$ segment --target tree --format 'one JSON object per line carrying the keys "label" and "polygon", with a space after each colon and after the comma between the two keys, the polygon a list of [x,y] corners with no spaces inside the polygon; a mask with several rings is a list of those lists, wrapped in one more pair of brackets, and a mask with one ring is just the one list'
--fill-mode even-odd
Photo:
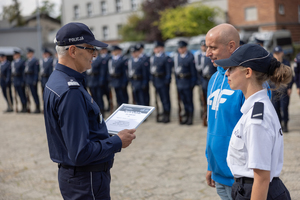
{"label": "tree", "polygon": [[136,14],[134,14],[128,17],[128,21],[126,25],[125,25],[121,28],[120,33],[122,35],[122,39],[125,41],[140,41],[144,40],[145,36],[141,31],[137,31],[136,29],[137,25],[141,20],[141,17]]}
{"label": "tree", "polygon": [[214,18],[216,17],[219,10],[218,8],[211,7],[201,4],[197,4],[196,6],[194,5],[183,7],[179,7],[172,9],[167,9],[159,13],[161,17],[159,22],[157,22],[158,26],[162,33],[164,39],[171,38],[178,36],[184,36],[188,37],[197,35],[202,34],[206,34],[208,30],[215,26]]}
{"label": "tree", "polygon": [[181,5],[187,3],[187,0],[145,0],[143,4],[142,5],[143,18],[138,22],[137,27],[137,31],[141,32],[145,34],[145,40],[148,41],[161,40],[162,38],[161,31],[159,30],[156,22],[160,19],[160,12],[168,8],[176,8],[176,7]]}
{"label": "tree", "polygon": [[25,22],[21,14],[20,6],[20,2],[19,4],[18,0],[13,0],[13,4],[9,6],[4,6],[3,9],[3,19],[5,19],[9,21],[9,23],[16,22],[16,26],[22,26],[26,23]]}
{"label": "tree", "polygon": [[[53,3],[51,3],[47,0],[43,0],[42,2],[42,6],[39,6],[39,10],[40,8],[39,12],[53,17],[54,17],[56,16],[53,16],[54,10],[54,8],[55,4]],[[36,14],[37,12],[37,7],[32,13],[32,14]]]}

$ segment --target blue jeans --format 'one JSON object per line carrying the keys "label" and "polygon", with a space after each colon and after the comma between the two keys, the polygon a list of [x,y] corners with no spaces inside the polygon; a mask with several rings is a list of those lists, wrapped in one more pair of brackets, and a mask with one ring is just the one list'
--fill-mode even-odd
{"label": "blue jeans", "polygon": [[221,199],[222,200],[232,200],[231,194],[231,190],[232,190],[230,186],[225,185],[215,182],[217,192]]}

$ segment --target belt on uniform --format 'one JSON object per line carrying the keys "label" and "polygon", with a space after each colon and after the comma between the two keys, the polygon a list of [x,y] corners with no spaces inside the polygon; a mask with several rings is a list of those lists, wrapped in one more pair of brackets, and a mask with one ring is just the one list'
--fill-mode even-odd
{"label": "belt on uniform", "polygon": [[96,172],[105,171],[105,172],[112,168],[114,160],[109,161],[104,163],[94,165],[80,166],[72,166],[66,165],[59,163],[58,164],[58,168],[62,167],[66,169],[71,169],[75,171],[84,172]]}
{"label": "belt on uniform", "polygon": [[[253,178],[243,177],[239,178],[234,178],[235,180],[235,182],[244,183],[249,184],[253,184],[254,180]],[[279,179],[279,177],[274,177],[273,180]]]}
{"label": "belt on uniform", "polygon": [[46,74],[42,74],[41,77],[49,77],[51,75]]}
{"label": "belt on uniform", "polygon": [[191,74],[189,73],[185,74],[183,73],[179,73],[178,75],[177,73],[177,78],[182,78],[180,79],[189,78],[191,77]]}
{"label": "belt on uniform", "polygon": [[143,77],[140,75],[134,75],[129,79],[136,80],[142,80]]}
{"label": "belt on uniform", "polygon": [[111,74],[109,75],[113,78],[121,78],[121,74]]}
{"label": "belt on uniform", "polygon": [[154,77],[163,78],[165,75],[165,73],[156,73],[152,74]]}

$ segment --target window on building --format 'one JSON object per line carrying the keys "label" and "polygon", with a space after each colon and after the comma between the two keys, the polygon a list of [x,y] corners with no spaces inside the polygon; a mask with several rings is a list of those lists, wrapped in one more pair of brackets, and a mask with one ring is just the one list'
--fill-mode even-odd
{"label": "window on building", "polygon": [[249,8],[245,8],[245,21],[253,21],[258,20],[257,8],[255,7],[247,7]]}
{"label": "window on building", "polygon": [[131,9],[133,10],[137,10],[137,0],[131,0]]}
{"label": "window on building", "polygon": [[107,13],[107,6],[106,1],[101,1],[101,13],[102,15],[106,15]]}
{"label": "window on building", "polygon": [[285,9],[283,4],[279,4],[279,10],[278,10],[280,15],[284,15],[285,13]]}
{"label": "window on building", "polygon": [[107,40],[108,39],[109,31],[107,26],[103,26],[102,30],[103,32],[103,40]]}
{"label": "window on building", "polygon": [[116,12],[121,12],[122,7],[122,3],[121,0],[116,0]]}
{"label": "window on building", "polygon": [[122,28],[122,24],[118,24],[117,26],[118,36],[119,39],[122,39],[122,34],[121,36],[120,32]]}
{"label": "window on building", "polygon": [[87,3],[87,16],[90,17],[92,16],[92,3]]}
{"label": "window on building", "polygon": [[74,7],[74,18],[77,19],[79,18],[79,7],[80,6],[76,5]]}
{"label": "window on building", "polygon": [[298,21],[300,24],[300,5],[298,5]]}

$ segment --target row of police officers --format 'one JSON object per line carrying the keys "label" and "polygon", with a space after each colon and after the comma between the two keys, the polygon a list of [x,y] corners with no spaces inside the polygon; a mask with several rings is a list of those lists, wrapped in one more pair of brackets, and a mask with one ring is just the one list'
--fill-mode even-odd
{"label": "row of police officers", "polygon": [[[32,113],[41,113],[40,104],[40,100],[37,87],[39,79],[43,88],[53,70],[53,66],[56,64],[57,60],[52,58],[49,50],[45,49],[43,55],[43,60],[38,60],[34,55],[34,50],[31,48],[27,48],[26,60],[21,57],[21,51],[17,50],[14,51],[13,60],[10,62],[5,54],[0,54],[0,60],[1,86],[3,95],[7,103],[7,108],[5,112],[13,112],[13,105],[15,104],[16,111],[18,112],[18,98],[22,106],[21,113],[30,112],[30,99],[29,95],[31,95],[34,101],[36,109]],[[14,101],[12,94],[12,84],[15,89]]]}
{"label": "row of police officers", "polygon": [[[103,115],[105,110],[112,110],[111,88],[115,93],[116,101],[119,107],[123,103],[128,103],[129,99],[128,88],[128,84],[131,87],[133,103],[140,105],[149,105],[150,100],[149,89],[149,82],[152,82],[155,89],[155,99],[157,110],[157,122],[162,122],[166,123],[170,122],[171,103],[170,96],[170,87],[172,72],[174,72],[176,82],[178,99],[180,124],[186,124],[191,125],[193,122],[194,109],[193,102],[193,88],[198,84],[200,88],[201,104],[201,116],[203,116],[203,124],[206,125],[206,90],[209,78],[216,70],[213,66],[209,58],[205,56],[206,47],[204,41],[201,44],[201,48],[194,56],[187,48],[187,42],[183,41],[178,41],[178,50],[172,59],[164,53],[164,43],[156,41],[153,54],[150,58],[143,53],[143,44],[138,44],[131,47],[129,56],[123,56],[122,49],[118,46],[112,46],[110,56],[107,48],[102,48],[94,59],[91,69],[87,71],[86,82],[92,96],[99,106]],[[109,105],[106,109],[104,105],[104,98],[107,98]],[[159,109],[159,105],[163,106]]]}
{"label": "row of police officers", "polygon": [[[193,88],[197,85],[199,85],[201,108],[201,115],[203,119],[203,125],[206,125],[206,90],[209,78],[214,73],[216,69],[212,64],[209,58],[205,56],[205,42],[202,40],[201,47],[194,55],[187,49],[187,42],[183,41],[178,41],[178,49],[173,58],[167,56],[164,50],[164,43],[157,41],[151,57],[146,56],[143,52],[144,44],[138,44],[131,47],[129,56],[123,55],[121,47],[114,45],[110,50],[103,48],[98,51],[98,55],[94,58],[91,69],[86,72],[86,86],[89,90],[93,98],[98,105],[103,115],[107,111],[113,111],[112,90],[115,93],[116,101],[119,107],[123,103],[129,103],[128,84],[131,87],[133,103],[140,105],[149,105],[150,100],[149,89],[150,80],[155,88],[155,99],[157,110],[157,122],[162,122],[166,123],[170,122],[171,103],[170,96],[170,85],[173,72],[176,80],[180,124],[186,124],[191,125],[193,122],[194,109],[193,100]],[[27,60],[22,59],[19,51],[15,51],[12,63],[7,60],[5,55],[1,55],[1,87],[8,106],[6,112],[13,112],[13,102],[11,91],[11,84],[12,82],[16,92],[15,99],[15,105],[20,98],[22,109],[20,112],[28,112],[30,107],[29,94],[33,97],[36,107],[34,113],[41,113],[40,106],[39,96],[37,88],[38,81],[40,81],[43,90],[50,75],[54,69],[58,59],[53,58],[51,52],[46,49],[43,54],[43,59],[40,61],[34,57],[34,50],[28,47],[27,52]],[[104,98],[106,98],[108,103],[106,109],[104,103]],[[158,109],[159,105],[161,105],[162,109]]]}

